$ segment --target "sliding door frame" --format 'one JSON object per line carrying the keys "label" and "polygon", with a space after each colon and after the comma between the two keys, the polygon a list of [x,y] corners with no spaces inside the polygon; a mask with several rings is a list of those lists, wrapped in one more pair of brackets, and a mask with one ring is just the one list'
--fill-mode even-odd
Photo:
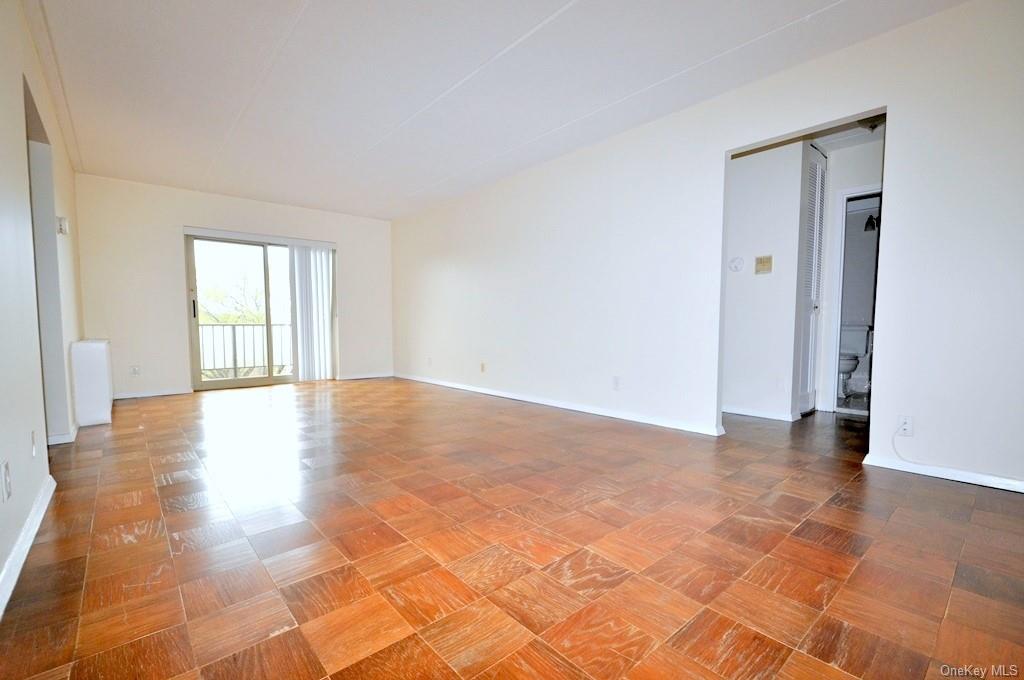
{"label": "sliding door frame", "polygon": [[[193,389],[197,391],[215,389],[258,386],[290,383],[298,381],[296,304],[290,247],[268,241],[185,234],[187,309],[187,317],[189,325],[190,362]],[[261,247],[263,258],[264,290],[266,315],[264,332],[265,336],[267,375],[241,378],[231,378],[203,381],[198,315],[198,297],[194,246],[195,240],[236,244]],[[282,247],[289,248],[289,289],[291,316],[292,354],[291,375],[273,376],[274,351],[273,344],[269,255],[268,247]]]}

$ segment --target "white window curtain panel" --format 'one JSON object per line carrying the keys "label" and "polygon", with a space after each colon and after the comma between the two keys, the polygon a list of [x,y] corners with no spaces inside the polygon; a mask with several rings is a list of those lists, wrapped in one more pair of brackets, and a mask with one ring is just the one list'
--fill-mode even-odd
{"label": "white window curtain panel", "polygon": [[333,378],[333,307],[333,251],[328,248],[301,246],[291,246],[292,266],[296,304],[296,333],[298,372],[298,380],[319,380]]}

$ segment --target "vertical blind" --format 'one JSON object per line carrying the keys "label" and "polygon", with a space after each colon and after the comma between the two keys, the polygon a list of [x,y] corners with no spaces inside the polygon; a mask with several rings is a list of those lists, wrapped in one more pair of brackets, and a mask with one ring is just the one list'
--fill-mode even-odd
{"label": "vertical blind", "polygon": [[333,378],[333,254],[331,249],[305,246],[291,246],[296,306],[296,320],[298,380],[319,380]]}

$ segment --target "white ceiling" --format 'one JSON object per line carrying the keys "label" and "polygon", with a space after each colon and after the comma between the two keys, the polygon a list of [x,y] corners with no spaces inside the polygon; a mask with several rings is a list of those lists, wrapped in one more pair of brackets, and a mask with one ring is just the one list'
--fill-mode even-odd
{"label": "white ceiling", "polygon": [[63,0],[25,0],[25,7],[76,168],[81,172],[377,217],[401,215],[787,67],[955,4],[955,0],[471,0]]}

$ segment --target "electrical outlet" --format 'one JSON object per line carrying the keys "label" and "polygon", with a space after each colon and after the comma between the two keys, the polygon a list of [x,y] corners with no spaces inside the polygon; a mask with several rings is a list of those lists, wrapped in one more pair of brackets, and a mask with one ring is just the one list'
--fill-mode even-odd
{"label": "electrical outlet", "polygon": [[912,417],[900,415],[898,418],[898,422],[897,435],[905,437],[914,437],[913,422]]}
{"label": "electrical outlet", "polygon": [[482,362],[480,364],[480,371],[481,373],[485,373],[486,371],[486,363]]}
{"label": "electrical outlet", "polygon": [[141,367],[138,365],[131,365],[129,368],[130,375],[136,377],[141,375]]}
{"label": "electrical outlet", "polygon": [[31,434],[32,457],[36,457],[37,453],[36,438],[36,432],[34,429]]}
{"label": "electrical outlet", "polygon": [[12,483],[9,462],[5,460],[0,465],[0,496],[2,496],[2,502],[9,500],[12,494]]}
{"label": "electrical outlet", "polygon": [[612,387],[613,391],[620,391],[621,387],[621,376],[612,376]]}

